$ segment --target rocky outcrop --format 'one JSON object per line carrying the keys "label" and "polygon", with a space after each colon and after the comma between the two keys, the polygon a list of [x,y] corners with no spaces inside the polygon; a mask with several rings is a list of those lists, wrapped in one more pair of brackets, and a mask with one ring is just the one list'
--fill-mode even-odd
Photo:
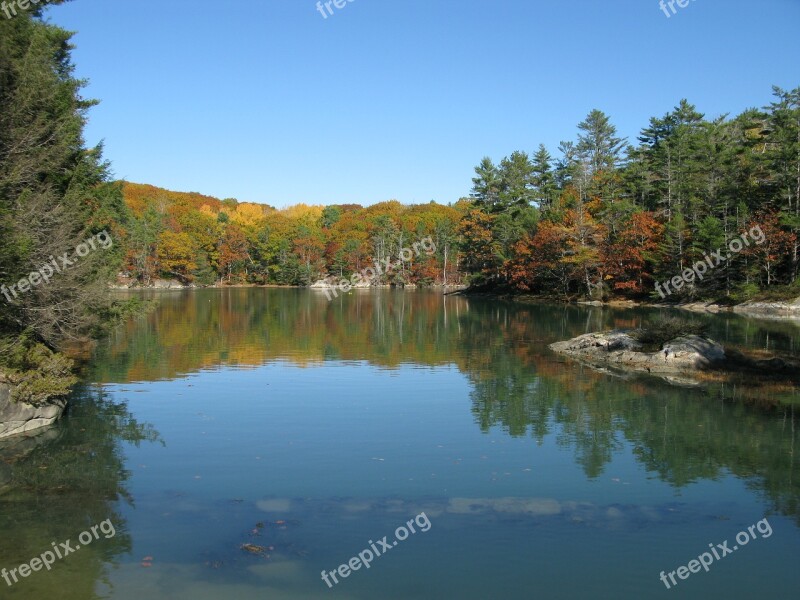
{"label": "rocky outcrop", "polygon": [[174,280],[160,279],[155,279],[150,286],[154,289],[184,289],[189,287],[179,282]]}
{"label": "rocky outcrop", "polygon": [[733,308],[734,312],[747,316],[751,316],[765,318],[800,318],[800,298],[793,301],[775,302],[748,302],[738,305]]}
{"label": "rocky outcrop", "polygon": [[11,388],[8,383],[0,382],[0,439],[14,435],[21,434],[51,425],[62,415],[66,406],[66,399],[55,399],[46,405],[36,406],[21,402],[12,402],[11,397]]}
{"label": "rocky outcrop", "polygon": [[748,317],[779,320],[788,319],[800,320],[800,297],[792,301],[749,301],[734,306],[722,305],[714,303],[696,302],[673,305],[659,304],[653,305],[660,307],[672,307],[694,312],[711,313],[733,312]]}
{"label": "rocky outcrop", "polygon": [[133,289],[137,290],[146,289],[164,290],[183,289],[188,289],[198,287],[193,284],[184,284],[179,281],[170,279],[154,279],[148,284],[143,284],[132,278],[118,276],[116,282],[109,284],[109,289],[120,290],[128,290]]}
{"label": "rocky outcrop", "polygon": [[680,337],[665,343],[659,351],[649,352],[627,331],[618,330],[609,332],[586,334],[570,340],[551,344],[550,348],[556,352],[596,365],[617,367],[625,369],[660,374],[678,374],[709,369],[724,364],[726,357],[723,347],[711,340],[695,335]]}
{"label": "rocky outcrop", "polygon": [[[309,286],[311,289],[324,289],[341,288],[342,278],[330,277],[319,280]],[[350,282],[350,287],[356,289],[368,288],[372,286],[371,280],[363,279],[354,284],[349,279],[345,278]]]}

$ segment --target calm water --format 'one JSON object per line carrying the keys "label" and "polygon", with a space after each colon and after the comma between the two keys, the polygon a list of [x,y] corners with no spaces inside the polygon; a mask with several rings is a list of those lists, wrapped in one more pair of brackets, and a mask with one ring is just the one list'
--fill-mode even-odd
{"label": "calm water", "polygon": [[[0,444],[0,567],[13,568],[92,527],[109,519],[116,530],[10,587],[0,579],[0,598],[131,599],[490,599],[797,598],[800,588],[796,558],[800,549],[800,451],[792,409],[800,395],[774,385],[756,392],[732,386],[704,391],[673,386],[649,377],[620,378],[590,370],[552,355],[546,345],[587,331],[636,326],[659,311],[547,305],[522,306],[494,300],[448,297],[426,292],[355,292],[328,303],[322,294],[303,290],[236,289],[162,293],[158,310],[121,327],[99,347],[64,421],[33,438]],[[706,316],[715,338],[742,347],[800,353],[800,326],[728,316]],[[732,550],[736,534],[766,517],[773,535],[757,538],[668,590],[659,578],[727,539]],[[396,529],[424,511],[415,533],[330,589],[320,578],[386,536],[391,545]],[[263,556],[241,549],[245,543],[263,548]]]}

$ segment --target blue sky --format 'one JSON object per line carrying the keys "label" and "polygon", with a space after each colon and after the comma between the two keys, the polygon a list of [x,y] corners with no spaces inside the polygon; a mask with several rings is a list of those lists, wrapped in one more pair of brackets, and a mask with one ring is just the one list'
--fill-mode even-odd
{"label": "blue sky", "polygon": [[620,134],[633,140],[650,117],[664,115],[685,96],[709,117],[769,103],[772,84],[791,89],[800,85],[800,0],[694,0],[667,19],[656,0],[354,0],[325,19],[316,9],[316,0],[76,0],[48,10],[49,20],[75,32],[77,75],[91,80],[84,94],[102,101],[92,112],[86,137],[90,145],[103,140],[116,177],[170,188],[281,206],[293,204],[373,203],[394,198],[404,203],[452,202],[469,193],[474,167],[485,154],[497,160],[517,149],[532,152],[542,142],[555,154],[559,141],[576,138],[576,126],[593,107],[609,113]]}

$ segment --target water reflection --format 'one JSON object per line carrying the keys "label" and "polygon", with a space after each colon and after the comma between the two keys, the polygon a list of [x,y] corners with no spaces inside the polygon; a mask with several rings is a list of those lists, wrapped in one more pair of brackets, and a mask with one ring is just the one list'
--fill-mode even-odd
{"label": "water reflection", "polygon": [[[800,475],[795,457],[798,394],[788,387],[756,387],[758,400],[738,387],[680,388],[646,376],[616,378],[558,357],[546,347],[552,342],[599,329],[639,326],[660,311],[535,304],[530,306],[420,292],[354,292],[328,303],[323,294],[299,290],[230,289],[164,293],[157,311],[124,324],[99,346],[86,378],[109,387],[87,387],[76,393],[67,418],[52,429],[0,445],[0,566],[13,567],[109,518],[118,534],[71,555],[70,565],[6,590],[11,598],[95,598],[103,586],[117,598],[248,597],[322,597],[318,564],[342,560],[343,548],[361,548],[365,540],[425,510],[453,554],[465,549],[476,573],[489,562],[504,582],[514,576],[514,558],[580,553],[595,531],[620,533],[615,549],[646,560],[626,535],[673,536],[675,555],[686,552],[686,534],[702,527],[705,542],[728,534],[708,527],[733,514],[753,522],[768,512],[800,519]],[[799,354],[800,329],[794,324],[702,315],[719,341],[743,348]],[[455,579],[464,564],[452,565],[431,544],[427,561],[399,552],[383,573],[405,566],[430,570],[430,580],[476,598],[487,582]],[[151,452],[134,488],[125,460],[126,446],[162,441],[153,428],[134,419],[122,397],[142,391],[136,414],[147,414],[174,443],[169,452]],[[422,582],[396,574],[391,587],[397,597],[431,597]],[[355,597],[388,597],[383,576],[352,583]],[[677,503],[672,495],[712,482],[719,483],[703,502]],[[134,539],[148,554],[157,547],[157,562],[145,571],[129,554]],[[759,499],[755,504],[740,490],[728,506],[730,480],[743,480]],[[329,489],[348,477],[363,489],[336,495]],[[242,552],[245,542],[271,549],[270,559]],[[531,550],[528,536],[550,534],[551,546]],[[372,395],[388,373],[399,386]],[[586,555],[582,566],[596,564],[599,578],[608,566]],[[611,479],[627,460],[629,482]],[[546,471],[574,464],[573,474]],[[133,536],[124,515],[139,520]],[[664,568],[651,556],[642,567]],[[395,427],[406,436],[399,441],[389,435]],[[648,597],[639,588],[623,597]],[[636,497],[602,486],[618,485]],[[449,384],[464,387],[448,396]],[[503,555],[511,539],[515,550]]]}
{"label": "water reflection", "polygon": [[[794,409],[800,394],[785,386],[682,388],[643,375],[622,379],[588,369],[553,354],[546,346],[552,342],[596,330],[637,327],[662,313],[653,309],[618,309],[546,304],[523,305],[495,300],[425,293],[358,291],[329,302],[322,294],[299,290],[228,289],[161,294],[159,310],[124,326],[100,350],[93,377],[98,380],[118,382],[178,378],[188,372],[225,365],[254,366],[281,359],[304,367],[328,360],[363,361],[390,369],[404,363],[428,366],[455,364],[471,383],[472,414],[483,432],[500,426],[512,436],[532,435],[539,443],[556,431],[561,446],[571,448],[588,478],[597,478],[624,444],[633,444],[635,458],[662,479],[678,487],[732,473],[763,492],[776,512],[799,515],[800,475],[795,455],[797,418]],[[745,319],[737,315],[686,315],[708,323],[711,335],[728,346],[800,354],[800,322]]]}
{"label": "water reflection", "polygon": [[105,580],[108,566],[115,565],[118,557],[131,549],[131,538],[119,510],[120,502],[133,502],[125,485],[130,475],[125,465],[122,446],[124,442],[136,444],[159,441],[159,436],[151,427],[134,419],[124,403],[115,402],[99,387],[83,387],[74,393],[67,416],[51,428],[0,441],[0,555],[0,565],[10,570],[53,548],[52,544],[72,540],[72,547],[76,546],[79,534],[109,519],[116,533],[107,539],[101,532],[98,540],[60,560],[49,570],[34,573],[10,587],[1,580],[4,598],[59,598],[83,600],[99,597],[95,594],[96,583]]}
{"label": "water reflection", "polygon": [[[550,361],[549,343],[591,331],[639,326],[664,312],[656,309],[619,309],[547,304],[524,305],[493,299],[469,298],[422,292],[384,291],[355,291],[328,302],[322,293],[298,289],[236,289],[176,291],[148,294],[158,299],[159,309],[119,327],[99,349],[90,378],[102,382],[149,381],[178,378],[195,371],[226,365],[255,366],[283,358],[299,365],[319,364],[327,360],[356,360],[391,368],[406,362],[430,366],[456,363],[464,372],[496,378],[495,368],[512,359],[525,366],[536,366],[545,358]],[[767,351],[781,351],[800,356],[800,321],[749,320],[733,314],[715,315],[682,313],[685,317],[708,322],[712,336],[727,345]]]}

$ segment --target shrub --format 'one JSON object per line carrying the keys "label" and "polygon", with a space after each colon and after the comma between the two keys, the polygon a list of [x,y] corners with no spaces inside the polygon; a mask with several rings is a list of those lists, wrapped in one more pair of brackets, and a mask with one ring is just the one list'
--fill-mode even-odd
{"label": "shrub", "polygon": [[707,333],[708,325],[704,323],[691,321],[676,317],[655,320],[649,327],[638,329],[632,333],[632,337],[647,347],[652,347],[659,351],[665,343],[680,337],[691,335],[705,336]]}
{"label": "shrub", "polygon": [[11,385],[11,401],[22,402],[37,406],[47,405],[52,399],[64,397],[70,393],[72,387],[79,379],[73,375],[73,361],[61,354],[55,353],[42,344],[33,342],[24,336],[13,344],[6,342],[3,354],[3,373],[5,380]]}

